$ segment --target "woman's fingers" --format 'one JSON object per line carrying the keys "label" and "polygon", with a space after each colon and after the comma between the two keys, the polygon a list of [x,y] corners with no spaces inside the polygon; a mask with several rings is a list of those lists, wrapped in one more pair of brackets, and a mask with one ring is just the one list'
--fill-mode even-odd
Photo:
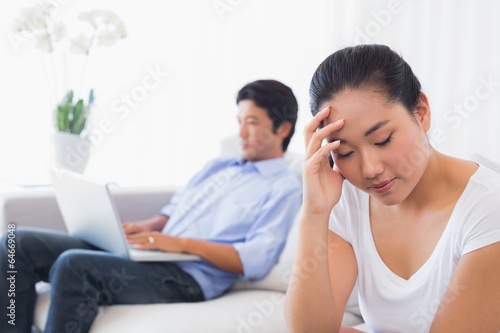
{"label": "woman's fingers", "polygon": [[320,147],[320,149],[313,155],[316,155],[312,157],[316,158],[319,157],[323,158],[328,157],[328,156],[331,152],[332,151],[338,148],[340,144],[340,140],[336,140],[336,141],[328,143]]}
{"label": "woman's fingers", "polygon": [[318,129],[324,119],[326,119],[330,113],[330,106],[328,106],[316,114],[313,118],[306,126],[304,130],[305,147],[307,147],[308,146],[312,136]]}
{"label": "woman's fingers", "polygon": [[[313,154],[308,160],[308,162],[307,162],[313,170],[310,170],[314,173],[318,171],[319,171],[319,167],[323,164],[321,163],[326,163],[328,155],[332,151],[338,148],[340,144],[340,140],[336,140],[336,141],[329,143],[326,144],[322,146],[315,152]],[[312,167],[315,165],[318,166],[317,168]]]}
{"label": "woman's fingers", "polygon": [[341,129],[344,125],[344,121],[345,120],[341,119],[329,124],[322,128],[316,131],[312,134],[307,146],[306,147],[306,159],[311,157],[314,154],[321,148],[323,140],[333,133]]}

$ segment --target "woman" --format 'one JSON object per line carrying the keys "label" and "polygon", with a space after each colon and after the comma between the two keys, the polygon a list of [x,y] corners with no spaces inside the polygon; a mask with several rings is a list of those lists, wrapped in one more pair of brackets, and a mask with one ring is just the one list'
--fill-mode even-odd
{"label": "woman", "polygon": [[[286,301],[286,319],[291,332],[353,332],[357,330],[340,327],[345,305],[357,279],[359,289],[361,311],[368,326],[375,332],[500,332],[500,175],[476,163],[447,156],[433,149],[426,136],[431,120],[429,103],[409,65],[388,47],[380,45],[365,45],[343,49],[329,56],[317,69],[312,79],[310,90],[313,119],[305,128],[306,158],[304,165],[304,194],[298,251]],[[328,241],[328,256],[318,256],[319,243]],[[327,161],[330,153],[335,165],[332,169]]]}

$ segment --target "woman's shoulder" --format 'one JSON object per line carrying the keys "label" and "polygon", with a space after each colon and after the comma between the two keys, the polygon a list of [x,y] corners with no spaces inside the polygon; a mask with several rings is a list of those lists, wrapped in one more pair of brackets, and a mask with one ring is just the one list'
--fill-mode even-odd
{"label": "woman's shoulder", "polygon": [[476,171],[471,177],[455,208],[455,217],[462,221],[464,230],[472,231],[479,227],[494,230],[500,230],[500,224],[497,223],[500,219],[500,174],[483,165],[480,164]]}
{"label": "woman's shoulder", "polygon": [[496,191],[500,190],[500,174],[487,166],[478,163],[479,166],[476,172],[471,176],[470,181],[472,183],[482,187],[489,191]]}
{"label": "woman's shoulder", "polygon": [[490,168],[482,163],[474,160],[466,160],[458,159],[453,157],[445,156],[445,158],[441,160],[443,168],[442,168],[440,173],[445,185],[448,189],[448,193],[456,192],[457,196],[463,197],[472,195],[477,198],[479,196],[486,195],[490,195],[494,192],[500,192],[500,174]]}
{"label": "woman's shoulder", "polygon": [[471,176],[465,192],[455,210],[455,217],[461,241],[461,254],[463,255],[470,252],[493,243],[500,241],[500,174],[483,165],[479,165],[477,171]]}
{"label": "woman's shoulder", "polygon": [[498,164],[478,155],[474,155],[471,159],[462,159],[441,154],[442,158],[440,158],[440,163],[443,167],[444,171],[456,178],[460,178],[472,181],[481,182],[487,181],[485,182],[493,181],[492,186],[499,186],[500,176],[500,164]]}
{"label": "woman's shoulder", "polygon": [[468,200],[467,201],[472,205],[476,205],[480,207],[489,206],[491,205],[500,207],[500,174],[485,166],[479,163],[479,166],[474,174],[470,178],[464,193]]}

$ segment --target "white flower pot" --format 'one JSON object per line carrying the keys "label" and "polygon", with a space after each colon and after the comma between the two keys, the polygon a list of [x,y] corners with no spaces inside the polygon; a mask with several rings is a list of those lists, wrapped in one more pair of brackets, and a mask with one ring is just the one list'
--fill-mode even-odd
{"label": "white flower pot", "polygon": [[78,173],[83,173],[87,165],[89,158],[92,144],[88,139],[75,134],[56,131],[53,137],[55,153],[54,156],[54,162],[60,167]]}

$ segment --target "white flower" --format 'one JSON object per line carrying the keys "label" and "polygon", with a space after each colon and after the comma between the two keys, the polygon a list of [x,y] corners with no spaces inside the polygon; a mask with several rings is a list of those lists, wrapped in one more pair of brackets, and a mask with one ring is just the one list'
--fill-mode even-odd
{"label": "white flower", "polygon": [[41,33],[37,33],[34,37],[35,41],[35,46],[42,51],[51,52],[53,51],[53,47],[51,39],[49,35],[45,32],[39,32]]}
{"label": "white flower", "polygon": [[25,23],[25,27],[31,31],[42,29],[46,27],[49,17],[46,12],[39,7],[29,7],[23,9],[21,15],[22,19]]}
{"label": "white flower", "polygon": [[110,11],[94,9],[90,12],[80,13],[79,19],[90,24],[94,29],[97,41],[97,45],[103,46],[111,46],[116,43],[116,41],[127,36],[127,33],[124,25],[120,18],[114,13]]}
{"label": "white flower", "polygon": [[98,22],[98,24],[105,24],[103,25],[112,24],[116,19],[120,20],[119,19],[114,13],[110,11],[102,10],[94,9],[91,14],[96,22]]}
{"label": "white flower", "polygon": [[127,34],[123,21],[114,13],[108,11],[106,19],[107,24],[112,26],[115,31],[119,34],[119,38],[124,38],[128,35]]}
{"label": "white flower", "polygon": [[35,32],[44,28],[46,23],[38,18],[36,8],[24,8],[20,18],[16,19],[13,23],[13,28],[14,32],[19,34],[26,33],[32,34]]}
{"label": "white flower", "polygon": [[16,19],[13,23],[12,28],[14,33],[21,33],[27,30],[26,27],[25,22],[19,19]]}
{"label": "white flower", "polygon": [[94,17],[90,12],[83,12],[78,15],[79,20],[87,22],[95,28],[97,27]]}
{"label": "white flower", "polygon": [[104,13],[103,22],[106,24],[116,27],[123,24],[123,23],[121,20],[115,13],[109,11]]}
{"label": "white flower", "polygon": [[[81,54],[88,58],[91,48],[95,45],[101,45],[110,46],[116,43],[116,41],[127,36],[124,24],[118,16],[112,12],[101,10],[94,10],[90,12],[83,12],[78,16],[79,20],[89,23],[84,28],[85,35],[83,32],[75,38],[70,39],[65,25],[60,22],[54,22],[54,14],[58,11],[53,3],[49,1],[33,7],[23,9],[20,17],[13,22],[13,34],[9,34],[8,38],[16,50],[19,45],[34,41],[37,48],[49,52],[61,51],[64,60],[64,67],[63,71],[64,79],[64,90],[71,93],[75,90],[75,97],[81,92],[86,70],[86,66],[84,64],[80,82],[80,86],[76,89],[69,85],[74,83],[68,80],[69,75],[64,72],[68,69],[65,64],[68,48],[72,53]],[[61,86],[56,81],[59,73],[56,73],[52,78],[48,78],[54,81],[52,86],[57,88]],[[59,100],[58,91],[54,91],[55,99]],[[92,105],[93,97],[87,103]],[[48,62],[49,65],[55,66],[54,62]],[[58,58],[53,57],[53,60]]]}
{"label": "white flower", "polygon": [[114,45],[119,38],[119,36],[115,31],[107,29],[100,31],[98,35],[97,36],[97,42],[99,46],[109,46],[107,47]]}
{"label": "white flower", "polygon": [[121,38],[123,38],[127,37],[127,32],[123,23],[121,21],[120,24],[116,26],[116,30]]}
{"label": "white flower", "polygon": [[91,42],[91,38],[81,33],[78,37],[71,39],[70,44],[70,50],[72,53],[79,54],[88,54]]}
{"label": "white flower", "polygon": [[62,40],[63,38],[67,37],[67,31],[66,27],[63,23],[59,22],[57,24],[56,22],[52,28],[52,32],[53,40],[57,42],[58,41]]}

